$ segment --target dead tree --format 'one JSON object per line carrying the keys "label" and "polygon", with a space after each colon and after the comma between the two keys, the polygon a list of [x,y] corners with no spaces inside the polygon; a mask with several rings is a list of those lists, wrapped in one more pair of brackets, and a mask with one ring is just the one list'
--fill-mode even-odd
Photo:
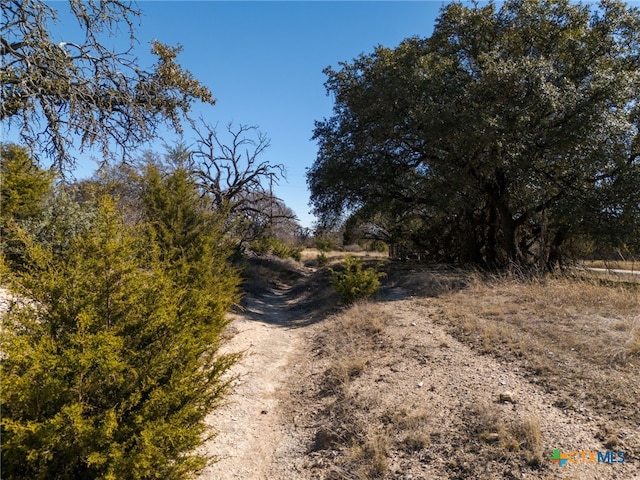
{"label": "dead tree", "polygon": [[257,232],[256,225],[273,223],[278,220],[292,220],[296,217],[290,209],[282,208],[283,202],[273,195],[273,186],[286,176],[283,164],[274,164],[260,158],[270,144],[270,140],[254,126],[226,124],[227,141],[221,136],[215,126],[209,125],[201,119],[199,125],[191,124],[197,136],[196,142],[190,153],[190,168],[204,195],[210,198],[214,209],[221,210],[225,209],[234,221],[251,225],[245,225],[245,231],[242,236],[254,236],[251,232]]}

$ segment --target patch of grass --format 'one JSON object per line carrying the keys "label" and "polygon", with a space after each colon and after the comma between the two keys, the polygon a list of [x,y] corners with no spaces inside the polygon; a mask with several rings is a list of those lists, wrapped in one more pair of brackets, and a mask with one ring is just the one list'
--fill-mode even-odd
{"label": "patch of grass", "polygon": [[631,260],[632,261],[626,261],[620,260],[616,261],[612,260],[588,260],[581,262],[585,267],[592,268],[620,269],[622,270],[639,271],[640,269],[640,262]]}
{"label": "patch of grass", "polygon": [[470,274],[469,288],[422,301],[436,311],[436,321],[446,327],[449,333],[481,353],[491,355],[508,362],[516,362],[522,374],[543,387],[558,392],[559,397],[579,399],[566,408],[572,409],[589,408],[609,416],[614,405],[618,417],[640,422],[637,396],[638,372],[636,365],[640,350],[640,284],[631,282],[609,282],[593,276],[547,276],[524,278]]}
{"label": "patch of grass", "polygon": [[387,457],[388,449],[387,436],[383,433],[378,434],[370,434],[362,445],[354,446],[351,451],[354,460],[360,464],[358,469],[364,478],[374,478],[382,476],[386,471],[388,466]]}
{"label": "patch of grass", "polygon": [[470,405],[464,413],[465,422],[468,426],[470,433],[483,443],[490,445],[494,445],[493,452],[493,456],[500,458],[508,458],[511,452],[519,451],[519,443],[513,433],[511,426],[507,421],[502,411],[492,404],[478,402],[477,404]]}
{"label": "patch of grass", "polygon": [[[386,318],[374,304],[366,302],[356,304],[333,318],[331,328],[319,337],[321,356],[328,361],[325,369],[321,394],[329,399],[321,415],[314,441],[314,450],[329,450],[339,452],[339,456],[332,461],[333,467],[328,478],[375,478],[384,474],[387,469],[387,454],[390,442],[386,427],[378,422],[372,422],[368,413],[374,408],[370,398],[359,395],[354,387],[354,383],[366,370],[371,361],[384,347],[383,335]],[[346,476],[345,472],[351,472],[350,476]]]}
{"label": "patch of grass", "polygon": [[429,406],[424,405],[414,405],[410,409],[404,406],[397,406],[397,408],[389,411],[381,418],[390,438],[394,438],[394,447],[408,454],[419,452],[428,447],[431,443],[431,439],[430,435],[431,429],[430,421]]}
{"label": "patch of grass", "polygon": [[640,322],[636,322],[636,325],[632,328],[630,338],[626,345],[627,352],[632,355],[636,356],[640,356]]}
{"label": "patch of grass", "polygon": [[522,419],[517,417],[513,418],[508,414],[512,413],[493,404],[478,402],[468,407],[464,414],[465,421],[470,431],[471,435],[476,437],[482,446],[477,453],[493,460],[504,460],[516,455],[523,459],[529,466],[538,467],[543,466],[543,450],[542,437],[539,420],[529,415]]}
{"label": "patch of grass", "polygon": [[524,453],[524,456],[527,463],[532,466],[538,467],[543,465],[543,448],[542,437],[539,419],[530,415],[529,414],[523,421],[519,428],[516,436],[519,440]]}
{"label": "patch of grass", "polygon": [[331,395],[336,394],[348,388],[350,382],[361,374],[364,370],[366,366],[366,360],[356,349],[349,354],[345,354],[335,359],[325,372],[325,376],[322,388],[325,395]]}
{"label": "patch of grass", "polygon": [[361,375],[375,352],[383,346],[383,340],[381,336],[386,322],[386,318],[375,305],[368,302],[359,302],[336,317],[332,329],[327,330],[320,338],[322,356],[328,358],[329,362],[324,374],[323,389],[323,395],[346,394],[351,381]]}
{"label": "patch of grass", "polygon": [[326,254],[325,252],[320,252],[317,257],[316,260],[318,267],[323,268],[329,264],[329,259]]}

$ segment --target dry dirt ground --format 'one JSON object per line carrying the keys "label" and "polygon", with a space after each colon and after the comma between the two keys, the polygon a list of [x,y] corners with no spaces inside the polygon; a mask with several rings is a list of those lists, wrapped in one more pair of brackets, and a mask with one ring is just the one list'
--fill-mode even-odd
{"label": "dry dirt ground", "polygon": [[[246,353],[235,369],[235,387],[228,404],[209,418],[220,434],[206,446],[219,461],[201,474],[200,479],[621,479],[640,479],[640,290],[637,283],[615,279],[553,278],[542,280],[519,278],[483,278],[479,274],[423,269],[402,265],[385,265],[388,275],[376,299],[347,308],[338,307],[326,271],[271,259],[251,264],[245,310],[236,314],[233,324],[235,335],[226,348]],[[549,460],[555,449],[570,456],[563,468]],[[615,463],[598,463],[595,452],[612,452]]]}

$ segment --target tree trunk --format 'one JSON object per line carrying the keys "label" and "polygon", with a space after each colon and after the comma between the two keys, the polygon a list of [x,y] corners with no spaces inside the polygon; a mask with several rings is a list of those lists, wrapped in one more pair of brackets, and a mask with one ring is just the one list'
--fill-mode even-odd
{"label": "tree trunk", "polygon": [[496,230],[497,215],[496,208],[491,204],[488,206],[489,210],[488,227],[485,245],[485,261],[488,267],[492,268],[496,266],[497,259],[496,248]]}
{"label": "tree trunk", "polygon": [[561,247],[567,238],[567,232],[565,228],[560,227],[556,232],[552,241],[549,246],[549,255],[547,263],[547,268],[551,270],[562,265],[562,259]]}

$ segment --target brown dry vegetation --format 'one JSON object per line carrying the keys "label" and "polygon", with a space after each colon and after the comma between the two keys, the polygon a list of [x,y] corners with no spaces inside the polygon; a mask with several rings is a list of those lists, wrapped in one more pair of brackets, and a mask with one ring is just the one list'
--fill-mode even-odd
{"label": "brown dry vegetation", "polygon": [[606,280],[587,277],[554,277],[536,278],[527,281],[510,278],[487,278],[475,275],[469,289],[429,302],[421,302],[434,308],[434,321],[442,325],[454,336],[478,351],[521,366],[529,380],[552,392],[558,388],[559,400],[566,408],[581,408],[577,404],[605,413],[615,413],[622,418],[640,424],[640,412],[637,401],[640,393],[637,374],[640,350],[640,284],[612,279]]}
{"label": "brown dry vegetation", "polygon": [[590,260],[581,262],[585,267],[594,268],[619,269],[624,270],[628,270],[636,272],[640,270],[640,261],[626,260]]}
{"label": "brown dry vegetation", "polygon": [[[627,479],[640,478],[640,392],[638,366],[640,362],[640,284],[615,278],[551,276],[530,278],[514,276],[486,276],[478,273],[389,264],[384,287],[375,301],[361,303],[326,318],[309,332],[306,351],[300,353],[283,406],[293,425],[291,433],[306,449],[305,455],[289,459],[289,472],[295,471],[298,478],[355,479],[382,478],[468,479],[524,478]],[[554,450],[623,450],[627,461],[621,465],[574,465],[560,469],[547,460]]]}
{"label": "brown dry vegetation", "polygon": [[[366,259],[370,258],[375,259],[384,259],[388,258],[388,254],[383,252],[369,251],[339,252],[341,251],[330,251],[324,253],[330,262],[337,262],[343,259],[347,255],[353,256],[362,259]],[[315,248],[306,248],[301,253],[301,259],[306,264],[315,265],[315,261],[319,255],[323,253],[319,250]]]}

